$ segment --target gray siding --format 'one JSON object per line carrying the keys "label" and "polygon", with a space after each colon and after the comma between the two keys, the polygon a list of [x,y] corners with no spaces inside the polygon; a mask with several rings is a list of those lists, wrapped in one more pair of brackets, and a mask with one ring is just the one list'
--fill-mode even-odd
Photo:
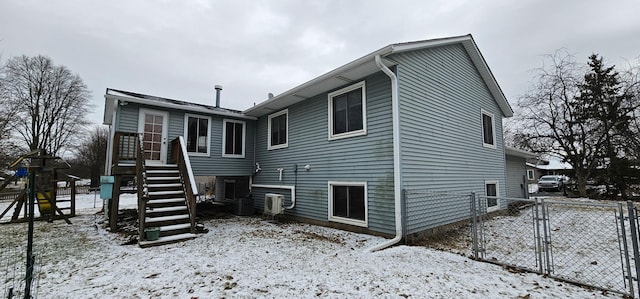
{"label": "gray siding", "polygon": [[[247,176],[253,174],[253,156],[255,125],[255,121],[249,120],[245,120],[247,128],[246,131],[245,158],[222,158],[222,139],[223,121],[226,117],[215,115],[209,115],[180,110],[168,110],[169,114],[168,129],[168,140],[170,141],[180,136],[184,136],[184,120],[185,114],[191,114],[211,117],[210,155],[208,157],[196,156],[190,156],[191,163],[193,171],[196,176]],[[121,106],[118,114],[117,131],[138,132],[138,124],[139,110],[141,107],[160,111],[168,111],[164,108],[149,106],[141,106],[134,103],[130,103],[125,106]],[[169,145],[169,158],[171,154]]]}
{"label": "gray siding", "polygon": [[[298,216],[328,222],[328,181],[366,181],[368,185],[368,229],[384,233],[394,233],[393,203],[393,158],[390,91],[390,81],[384,74],[379,73],[366,78],[367,120],[367,135],[328,141],[328,92],[315,96],[288,108],[289,118],[289,133],[288,148],[267,150],[268,114],[259,118],[257,125],[258,129],[256,143],[257,160],[262,170],[254,176],[253,184],[288,185],[296,185],[296,208],[287,212]],[[254,188],[253,193],[257,208],[263,208],[264,193],[279,193],[286,195],[286,205],[290,205],[290,195],[288,190]],[[284,168],[283,180],[279,181],[277,168]],[[309,172],[303,168],[307,163],[311,168]]]}
{"label": "gray siding", "polygon": [[525,158],[515,157],[517,156],[506,155],[506,197],[513,198],[526,198],[528,195],[524,192],[527,190],[526,177],[526,162]]}
{"label": "gray siding", "polygon": [[[484,195],[484,184],[486,180],[498,180],[500,195],[504,195],[505,177],[505,163],[502,132],[502,113],[470,59],[461,45],[448,46],[393,55],[391,59],[398,62],[397,72],[399,80],[399,90],[401,122],[401,160],[403,188],[462,193],[477,192],[478,195]],[[432,209],[407,210],[408,219],[420,219],[420,228],[426,229],[445,224],[453,220],[469,216],[469,205],[452,204],[448,201],[434,201]],[[496,149],[483,147],[481,113],[481,109],[494,114],[494,130],[496,134]],[[430,215],[429,210],[438,210],[441,215]]]}

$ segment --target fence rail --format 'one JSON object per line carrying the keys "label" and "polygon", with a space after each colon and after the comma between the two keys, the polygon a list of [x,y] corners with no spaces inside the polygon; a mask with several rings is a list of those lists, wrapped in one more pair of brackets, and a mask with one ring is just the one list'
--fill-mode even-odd
{"label": "fence rail", "polygon": [[[465,252],[480,260],[542,274],[555,278],[622,294],[634,298],[638,297],[640,269],[639,237],[640,211],[631,203],[604,203],[591,201],[505,198],[501,197],[488,197],[484,195],[435,192],[424,190],[405,190],[405,210],[431,206],[435,207],[431,213],[442,213],[449,216],[449,224],[431,220],[430,224],[449,226],[454,223],[453,229],[465,228],[457,242],[468,246]],[[417,223],[426,223],[430,220],[416,219],[421,215],[431,215],[423,210],[406,212],[408,228]],[[488,211],[487,204],[495,205],[496,200],[500,208]],[[407,230],[409,236],[415,231]],[[421,227],[430,231],[434,228]],[[442,214],[435,219],[443,219]]]}

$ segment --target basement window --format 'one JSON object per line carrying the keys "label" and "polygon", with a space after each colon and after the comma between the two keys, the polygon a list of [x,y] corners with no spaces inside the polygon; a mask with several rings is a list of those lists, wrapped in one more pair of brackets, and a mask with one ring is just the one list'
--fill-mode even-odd
{"label": "basement window", "polygon": [[495,211],[499,209],[499,200],[498,198],[499,194],[498,185],[498,181],[485,181],[485,190],[486,202],[487,212],[490,212]]}
{"label": "basement window", "polygon": [[368,223],[367,200],[367,182],[330,182],[328,183],[329,197],[329,221],[339,222],[352,225],[367,227]]}

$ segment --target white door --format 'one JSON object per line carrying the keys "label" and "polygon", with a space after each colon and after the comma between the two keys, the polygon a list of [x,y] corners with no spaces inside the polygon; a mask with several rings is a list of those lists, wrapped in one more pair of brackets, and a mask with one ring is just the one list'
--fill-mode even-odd
{"label": "white door", "polygon": [[139,115],[139,122],[138,131],[143,133],[143,146],[146,163],[155,164],[166,164],[167,160],[167,155],[168,135],[167,131],[168,127],[168,112],[164,111],[159,111],[141,108]]}

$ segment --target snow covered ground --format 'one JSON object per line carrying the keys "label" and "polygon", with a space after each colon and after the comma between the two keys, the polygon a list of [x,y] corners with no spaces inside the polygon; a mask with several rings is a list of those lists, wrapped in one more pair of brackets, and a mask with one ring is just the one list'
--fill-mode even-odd
{"label": "snow covered ground", "polygon": [[[533,274],[511,272],[499,266],[473,261],[461,255],[420,247],[398,246],[374,253],[366,252],[367,248],[384,241],[383,238],[304,224],[277,224],[254,217],[236,217],[206,220],[204,224],[210,231],[190,241],[158,247],[143,249],[135,245],[122,245],[123,239],[116,234],[107,233],[101,224],[103,216],[95,213],[101,209],[100,201],[93,209],[93,194],[78,196],[78,217],[72,218],[73,224],[37,222],[35,235],[36,253],[40,260],[38,298],[304,298],[318,297],[327,298],[530,298],[615,298],[620,296],[586,289]],[[0,249],[12,249],[24,247],[27,224],[0,225]],[[122,201],[124,206],[135,206],[135,196],[126,196]],[[0,279],[8,275],[0,270]]]}

